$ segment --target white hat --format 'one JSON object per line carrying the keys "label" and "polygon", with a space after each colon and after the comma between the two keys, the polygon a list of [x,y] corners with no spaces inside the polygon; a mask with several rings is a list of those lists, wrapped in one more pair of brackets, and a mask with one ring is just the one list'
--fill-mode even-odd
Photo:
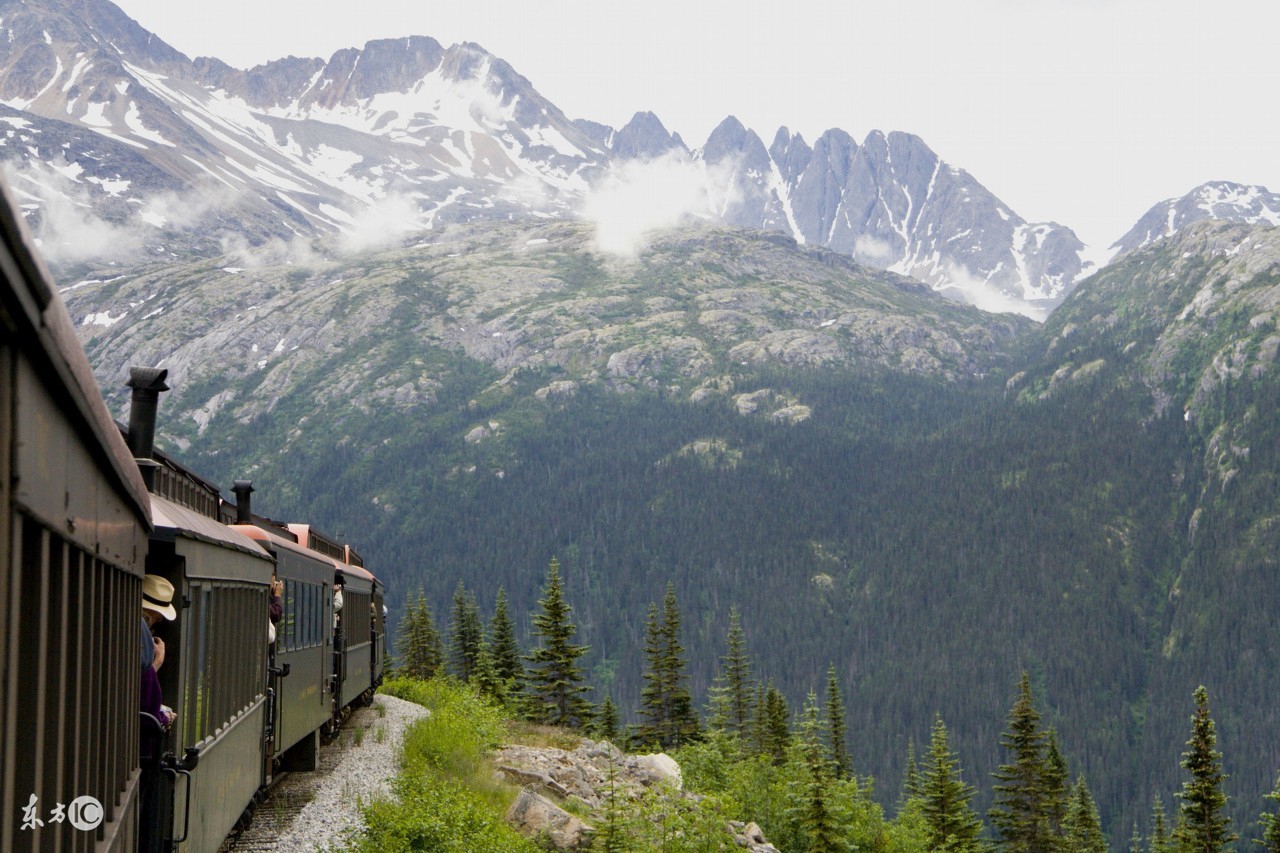
{"label": "white hat", "polygon": [[144,578],[142,587],[143,595],[142,607],[160,614],[166,619],[171,621],[176,619],[177,613],[172,603],[174,592],[174,587],[168,580],[157,575],[146,574]]}

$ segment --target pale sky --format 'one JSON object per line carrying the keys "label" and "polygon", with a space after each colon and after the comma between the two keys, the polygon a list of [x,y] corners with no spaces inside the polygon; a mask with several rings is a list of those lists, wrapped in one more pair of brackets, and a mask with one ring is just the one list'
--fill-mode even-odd
{"label": "pale sky", "polygon": [[1207,180],[1232,180],[1280,191],[1280,62],[1274,43],[1280,31],[1280,3],[1275,0],[799,0],[788,3],[747,0],[452,0],[307,0],[222,0],[201,4],[161,0],[116,0],[137,22],[189,56],[211,55],[240,68],[289,55],[321,57],[375,39],[427,34],[444,45],[472,41],[507,61],[568,115],[622,127],[636,111],[652,111],[691,147],[700,147],[716,124],[732,113],[769,143],[780,125],[801,133],[810,144],[823,130],[839,126],[860,142],[873,129],[914,132],[948,163],[966,170],[1025,219],[1064,223],[1095,249],[1116,241],[1153,203],[1186,193]]}

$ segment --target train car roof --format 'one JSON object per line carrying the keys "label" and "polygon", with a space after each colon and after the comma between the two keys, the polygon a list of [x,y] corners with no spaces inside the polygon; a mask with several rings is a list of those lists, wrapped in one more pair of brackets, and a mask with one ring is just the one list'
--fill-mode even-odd
{"label": "train car roof", "polygon": [[150,525],[150,502],[137,465],[108,410],[72,322],[5,183],[0,178],[0,274],[6,282],[0,289],[0,312],[17,326],[16,340],[32,344],[24,348],[48,379],[47,387],[61,395],[90,450],[143,521]]}
{"label": "train car roof", "polygon": [[282,548],[300,555],[331,565],[335,563],[334,559],[299,544],[285,531],[278,532],[266,529],[257,525],[236,524],[229,527],[234,530],[257,542],[267,543],[266,547]]}
{"label": "train car roof", "polygon": [[350,575],[376,583],[378,579],[371,573],[363,568],[340,562],[335,560],[335,563],[339,571]]}
{"label": "train car roof", "polygon": [[264,547],[242,532],[157,495],[151,495],[152,515],[157,532],[170,531],[176,536],[214,543],[242,551],[265,560],[273,560]]}

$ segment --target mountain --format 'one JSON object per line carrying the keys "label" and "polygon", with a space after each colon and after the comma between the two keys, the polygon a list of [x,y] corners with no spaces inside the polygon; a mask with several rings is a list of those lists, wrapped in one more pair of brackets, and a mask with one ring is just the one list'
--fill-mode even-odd
{"label": "mountain", "polygon": [[1133,251],[1174,233],[1185,226],[1208,219],[1243,222],[1253,224],[1263,223],[1274,225],[1280,224],[1280,195],[1268,191],[1265,187],[1244,185],[1223,181],[1204,183],[1181,198],[1169,199],[1156,204],[1142,216],[1135,226],[1111,247],[1118,253]]}
{"label": "mountain", "polygon": [[650,388],[681,397],[722,394],[736,387],[735,374],[765,366],[902,371],[966,382],[1002,363],[1031,322],[1016,315],[991,315],[944,299],[910,278],[866,268],[828,250],[798,245],[782,235],[715,226],[687,229],[657,239],[634,263],[608,262],[592,252],[592,228],[580,222],[552,221],[543,223],[479,223],[442,229],[404,248],[259,268],[232,267],[217,261],[161,266],[147,271],[79,282],[63,292],[103,376],[123,377],[130,362],[165,363],[175,389],[169,408],[197,434],[224,407],[243,420],[270,409],[274,400],[311,393],[320,366],[348,405],[366,410],[380,403],[430,410],[447,376],[488,376],[469,395],[565,394],[590,383],[620,391]]}
{"label": "mountain", "polygon": [[1,154],[46,252],[75,276],[83,259],[109,252],[131,265],[143,258],[209,256],[239,245],[321,237],[352,247],[386,244],[447,223],[581,215],[589,199],[611,177],[647,185],[649,173],[626,164],[678,170],[679,180],[697,190],[688,201],[654,200],[695,219],[782,232],[805,244],[827,247],[869,265],[916,277],[950,296],[995,310],[1016,310],[1042,318],[1091,267],[1081,259],[1084,247],[1070,230],[1054,223],[1028,224],[963,171],[941,161],[917,136],[876,131],[858,145],[841,130],[829,130],[810,145],[783,127],[767,150],[756,134],[728,117],[700,148],[691,150],[653,114],[641,111],[620,130],[583,119],[571,121],[508,64],[472,43],[444,47],[428,37],[379,40],[320,59],[289,57],[243,71],[213,58],[188,59],[104,0],[29,0],[5,4],[0,49]]}
{"label": "mountain", "polygon": [[799,702],[833,663],[847,691],[855,763],[892,802],[910,739],[921,740],[940,711],[966,768],[979,781],[1006,759],[998,740],[1019,671],[1027,670],[1072,771],[1085,773],[1116,843],[1149,814],[1153,794],[1172,803],[1194,687],[1210,688],[1238,826],[1248,826],[1275,778],[1269,745],[1280,733],[1280,715],[1269,710],[1280,679],[1269,627],[1280,600],[1274,578],[1280,539],[1276,498],[1280,264],[1280,230],[1231,222],[1202,222],[1122,257],[1078,287],[1042,326],[948,302],[920,284],[778,234],[712,225],[659,238],[630,263],[599,256],[585,222],[458,224],[400,248],[242,269],[223,260],[176,263],[74,283],[64,292],[106,389],[120,408],[126,363],[164,363],[175,387],[163,404],[162,439],[215,483],[249,475],[274,515],[306,517],[353,540],[388,583],[394,613],[421,587],[437,613],[444,613],[460,579],[486,603],[502,585],[525,638],[545,564],[557,556],[588,657],[589,681],[625,709],[638,707],[644,612],[672,582],[685,612],[692,689],[699,698],[714,678],[732,605],[741,611],[755,670]]}

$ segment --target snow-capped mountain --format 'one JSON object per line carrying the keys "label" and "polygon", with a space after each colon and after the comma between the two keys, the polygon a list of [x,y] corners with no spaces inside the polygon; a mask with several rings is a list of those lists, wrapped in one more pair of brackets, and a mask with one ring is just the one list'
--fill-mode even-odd
{"label": "snow-capped mountain", "polygon": [[909,134],[872,132],[860,145],[838,128],[824,133],[812,144],[782,128],[767,149],[757,134],[730,116],[693,151],[651,113],[641,112],[620,130],[586,120],[571,121],[508,64],[473,43],[444,47],[427,36],[377,41],[335,53],[329,60],[290,57],[243,71],[211,58],[187,59],[105,0],[27,0],[0,4],[0,155],[32,223],[54,261],[108,252],[225,251],[229,244],[327,235],[350,247],[390,241],[443,224],[476,220],[576,216],[600,182],[646,174],[627,164],[677,165],[680,178],[703,184],[685,215],[789,234],[799,242],[827,247],[867,264],[916,277],[941,292],[986,308],[1044,316],[1090,268],[1075,233],[1057,223],[1027,223],[964,171],[942,161],[922,140]]}
{"label": "snow-capped mountain", "polygon": [[1134,250],[1168,236],[1187,225],[1209,219],[1239,221],[1254,224],[1280,225],[1280,194],[1269,192],[1265,187],[1244,185],[1225,181],[1216,181],[1203,184],[1182,197],[1165,200],[1155,205],[1143,215],[1135,226],[1111,247],[1118,254]]}

